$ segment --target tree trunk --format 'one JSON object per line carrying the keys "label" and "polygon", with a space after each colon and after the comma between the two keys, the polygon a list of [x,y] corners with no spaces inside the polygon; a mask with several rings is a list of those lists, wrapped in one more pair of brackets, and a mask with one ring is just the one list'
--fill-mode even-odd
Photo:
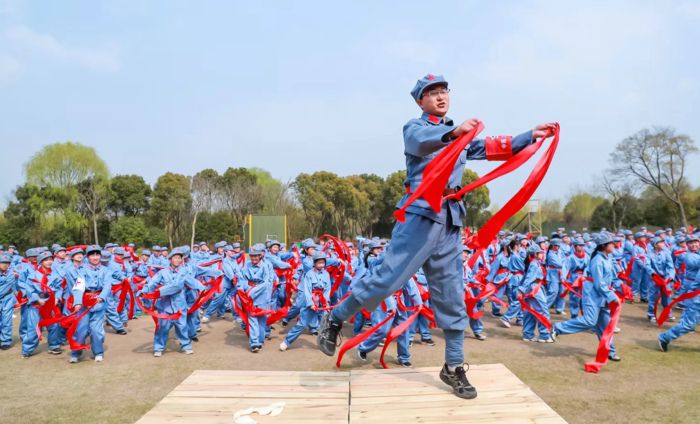
{"label": "tree trunk", "polygon": [[98,235],[97,224],[97,218],[96,214],[93,213],[93,227],[95,244],[98,245],[99,245]]}
{"label": "tree trunk", "polygon": [[617,220],[616,207],[616,203],[614,200],[612,203],[612,218],[613,228],[616,233],[618,228],[617,225]]}
{"label": "tree trunk", "polygon": [[680,214],[682,226],[686,227],[687,229],[688,225],[688,224],[683,202],[680,200],[676,202],[678,206]]}
{"label": "tree trunk", "polygon": [[194,245],[195,241],[196,230],[196,224],[198,215],[198,211],[195,211],[193,219],[192,226],[191,240],[190,247]]}

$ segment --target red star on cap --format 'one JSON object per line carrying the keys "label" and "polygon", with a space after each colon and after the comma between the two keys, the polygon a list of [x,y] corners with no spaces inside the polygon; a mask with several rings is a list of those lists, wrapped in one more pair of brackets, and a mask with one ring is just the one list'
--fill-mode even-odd
{"label": "red star on cap", "polygon": [[426,79],[430,81],[435,79],[435,76],[432,74],[427,74]]}

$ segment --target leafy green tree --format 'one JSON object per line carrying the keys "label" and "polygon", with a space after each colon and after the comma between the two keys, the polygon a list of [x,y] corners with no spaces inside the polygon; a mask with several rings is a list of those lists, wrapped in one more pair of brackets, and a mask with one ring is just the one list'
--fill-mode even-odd
{"label": "leafy green tree", "polygon": [[183,226],[189,221],[189,215],[191,207],[192,199],[190,191],[190,182],[186,176],[169,172],[159,177],[154,187],[150,212],[155,222],[160,223],[164,229],[171,250],[177,241],[182,241],[178,238],[179,232],[183,230]]}
{"label": "leafy green tree", "polygon": [[261,195],[262,189],[257,183],[257,179],[256,175],[245,168],[228,168],[224,173],[220,179],[220,185],[222,204],[225,209],[229,211],[242,232],[246,216],[259,211],[263,203]]}
{"label": "leafy green tree", "polygon": [[563,211],[564,215],[564,220],[569,228],[580,228],[587,227],[595,209],[601,204],[605,202],[605,198],[584,192],[580,192],[571,196],[565,206]]}
{"label": "leafy green tree", "polygon": [[330,223],[335,208],[333,201],[335,189],[333,185],[338,183],[340,179],[336,174],[324,171],[320,171],[312,174],[303,173],[299,174],[292,185],[307,219],[311,226],[311,232],[314,237],[319,235],[324,223]]}
{"label": "leafy green tree", "polygon": [[139,244],[144,242],[149,236],[149,231],[143,218],[141,217],[127,216],[112,223],[110,227],[110,238],[114,241],[120,243],[132,243]]}
{"label": "leafy green tree", "polygon": [[150,187],[140,175],[117,175],[110,179],[110,188],[107,201],[107,207],[116,220],[120,216],[137,216],[145,213],[148,209],[152,191]]}
{"label": "leafy green tree", "polygon": [[46,186],[59,187],[65,189],[72,187],[84,180],[93,177],[108,177],[108,169],[106,164],[97,154],[94,148],[68,141],[63,143],[56,143],[45,146],[31,158],[25,166],[25,174],[29,183],[39,186]]}
{"label": "leafy green tree", "polygon": [[686,172],[690,156],[698,151],[694,141],[689,136],[682,134],[676,134],[674,129],[669,127],[659,127],[652,130],[644,129],[620,142],[610,155],[613,171],[618,178],[630,178],[654,189],[677,208],[680,223],[684,226],[688,225],[685,207],[688,192],[690,188],[686,178]]}
{"label": "leafy green tree", "polygon": [[93,230],[94,243],[99,245],[98,222],[99,217],[103,213],[107,203],[107,198],[109,190],[109,180],[101,176],[97,176],[88,178],[79,182],[76,186],[77,191],[79,195],[78,210],[91,221]]}
{"label": "leafy green tree", "polygon": [[192,198],[192,229],[190,245],[195,244],[195,239],[197,227],[197,221],[198,217],[201,212],[212,212],[216,201],[220,195],[219,190],[221,177],[219,176],[218,172],[212,169],[206,169],[199,172],[192,177],[190,186]]}
{"label": "leafy green tree", "polygon": [[[478,227],[485,223],[490,215],[486,210],[490,203],[490,193],[488,187],[482,186],[465,195],[464,197],[466,212],[465,225],[472,227]],[[479,175],[474,171],[470,169],[465,169],[462,176],[461,182],[461,186],[464,187],[471,183],[479,178]]]}

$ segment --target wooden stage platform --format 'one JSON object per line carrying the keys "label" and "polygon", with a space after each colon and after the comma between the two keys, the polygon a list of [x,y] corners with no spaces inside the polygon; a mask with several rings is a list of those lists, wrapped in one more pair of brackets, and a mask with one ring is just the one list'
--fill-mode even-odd
{"label": "wooden stage platform", "polygon": [[440,381],[438,376],[439,368],[406,368],[319,372],[196,370],[150,411],[139,420],[138,424],[165,423],[235,423],[234,414],[251,407],[264,407],[283,402],[285,407],[275,416],[253,414],[239,419],[240,423],[250,422],[267,423],[378,423],[407,422],[434,423],[457,422],[482,423],[500,422],[509,423],[566,423],[563,419],[502,364],[471,365],[468,376],[479,392],[475,400],[462,400],[453,395],[450,388]]}

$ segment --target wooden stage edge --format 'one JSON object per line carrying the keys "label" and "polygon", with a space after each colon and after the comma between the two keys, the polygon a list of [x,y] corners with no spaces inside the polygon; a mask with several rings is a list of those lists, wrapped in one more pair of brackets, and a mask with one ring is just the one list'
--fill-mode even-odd
{"label": "wooden stage edge", "polygon": [[[316,372],[204,370],[196,370],[136,423],[141,424],[166,423],[317,423],[381,423],[396,422],[443,423],[456,422],[483,423],[566,423],[563,419],[527,386],[502,364],[471,365],[468,376],[478,391],[478,398],[471,400],[462,400],[453,395],[450,387],[441,382],[438,375],[440,368],[406,368]],[[234,413],[253,407],[266,407],[284,402],[284,407],[277,416],[253,414],[234,420]]]}

